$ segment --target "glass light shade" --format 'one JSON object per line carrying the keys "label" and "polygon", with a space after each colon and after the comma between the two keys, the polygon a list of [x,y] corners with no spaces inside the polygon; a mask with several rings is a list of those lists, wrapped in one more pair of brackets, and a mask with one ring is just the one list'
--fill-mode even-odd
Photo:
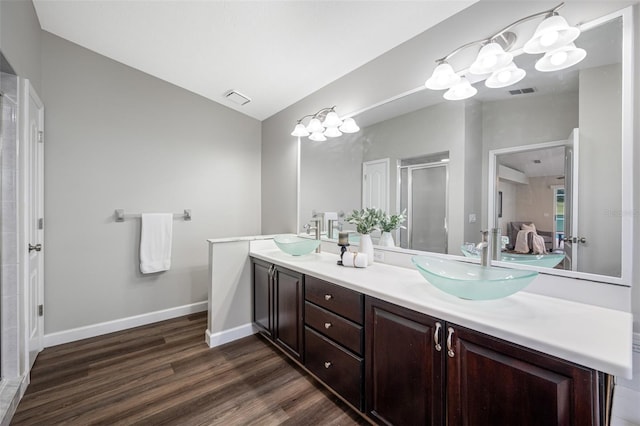
{"label": "glass light shade", "polygon": [[572,43],[569,44],[553,51],[548,52],[536,62],[535,66],[536,70],[543,72],[549,72],[561,70],[572,66],[583,60],[587,54],[585,50],[577,47]]}
{"label": "glass light shade", "polygon": [[518,68],[516,64],[512,62],[511,64],[504,68],[496,71],[485,81],[485,85],[490,88],[500,88],[509,86],[514,84],[522,80],[526,76],[526,72],[522,69]]}
{"label": "glass light shade", "polygon": [[477,89],[470,84],[468,80],[463,76],[460,81],[460,82],[450,88],[443,96],[446,100],[461,100],[469,98],[473,96],[477,93]]}
{"label": "glass light shade", "polygon": [[545,53],[559,48],[573,42],[580,34],[580,30],[576,27],[570,27],[565,19],[558,15],[554,15],[547,18],[540,23],[531,39],[523,47],[524,52],[531,54]]}
{"label": "glass light shade", "polygon": [[493,42],[482,47],[476,59],[470,67],[469,70],[472,74],[481,75],[492,73],[507,66],[508,64],[512,62],[513,58],[512,54],[504,51],[502,47],[497,43]]}
{"label": "glass light shade", "polygon": [[336,127],[328,127],[324,132],[323,134],[324,136],[333,138],[334,137],[338,137],[342,135],[342,132]]}
{"label": "glass light shade", "polygon": [[360,129],[353,118],[345,118],[342,125],[338,128],[341,132],[346,133],[355,133],[359,131]]}
{"label": "glass light shade", "polygon": [[291,134],[292,136],[303,137],[309,136],[309,133],[306,128],[302,123],[298,123]]}
{"label": "glass light shade", "polygon": [[437,66],[434,70],[431,77],[425,82],[425,86],[430,89],[435,90],[441,90],[449,88],[460,81],[460,76],[456,74],[450,64],[444,62]]}
{"label": "glass light shade", "polygon": [[323,133],[321,132],[313,132],[309,137],[310,140],[321,142],[321,141],[325,141],[327,140]]}
{"label": "glass light shade", "polygon": [[319,119],[315,118],[312,118],[306,128],[306,130],[310,133],[322,132],[325,130],[324,129]]}
{"label": "glass light shade", "polygon": [[327,128],[331,127],[336,128],[342,124],[342,121],[334,111],[330,111],[327,115],[322,123],[322,126]]}

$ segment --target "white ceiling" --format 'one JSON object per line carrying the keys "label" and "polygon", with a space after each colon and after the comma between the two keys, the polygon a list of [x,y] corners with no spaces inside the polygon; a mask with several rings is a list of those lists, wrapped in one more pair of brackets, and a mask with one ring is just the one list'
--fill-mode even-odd
{"label": "white ceiling", "polygon": [[498,163],[519,171],[529,177],[543,177],[550,176],[563,177],[565,166],[565,146],[540,149],[500,155],[498,159]]}
{"label": "white ceiling", "polygon": [[[110,58],[237,110],[259,120],[265,119],[411,38],[475,2],[471,0],[439,1],[428,0],[400,1],[368,1],[362,0],[340,1],[308,0],[268,1],[170,0],[33,0],[42,29]],[[248,105],[240,106],[223,97],[232,88],[253,99]]]}

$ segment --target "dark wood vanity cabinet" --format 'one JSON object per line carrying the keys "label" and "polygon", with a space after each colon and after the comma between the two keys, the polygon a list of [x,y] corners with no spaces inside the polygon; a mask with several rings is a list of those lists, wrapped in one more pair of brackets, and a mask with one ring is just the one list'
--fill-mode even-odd
{"label": "dark wood vanity cabinet", "polygon": [[443,324],[433,318],[368,296],[365,303],[366,339],[366,409],[368,416],[380,424],[403,425],[444,425],[444,361],[440,351],[435,349],[434,337],[438,335]]}
{"label": "dark wood vanity cabinet", "polygon": [[303,361],[304,348],[303,344],[304,340],[303,319],[304,276],[299,273],[252,258],[253,272],[253,314],[254,322],[265,336],[272,340],[280,347],[295,359]]}
{"label": "dark wood vanity cabinet", "polygon": [[593,370],[476,332],[456,325],[447,324],[446,337],[451,343],[451,354],[447,349],[447,416],[449,425],[512,425],[533,426],[572,425],[581,426],[600,424],[598,404],[598,374]]}
{"label": "dark wood vanity cabinet", "polygon": [[363,309],[364,295],[346,288],[306,275],[305,293],[305,367],[353,406],[362,411],[364,407],[363,381],[364,375],[363,344],[364,344]]}
{"label": "dark wood vanity cabinet", "polygon": [[557,425],[592,426],[606,424],[601,413],[603,375],[593,370],[362,294],[353,290],[252,258],[254,299],[253,308],[254,322],[261,333],[373,422],[388,425],[488,425],[548,426]]}
{"label": "dark wood vanity cabinet", "polygon": [[366,410],[369,417],[381,424],[406,425],[514,425],[533,426],[572,425],[579,426],[600,424],[598,408],[598,376],[595,371],[471,330],[372,298],[366,297]]}
{"label": "dark wood vanity cabinet", "polygon": [[253,289],[253,319],[254,323],[258,328],[262,334],[271,339],[273,336],[273,327],[272,323],[273,317],[273,297],[272,272],[274,265],[254,259],[252,259]]}

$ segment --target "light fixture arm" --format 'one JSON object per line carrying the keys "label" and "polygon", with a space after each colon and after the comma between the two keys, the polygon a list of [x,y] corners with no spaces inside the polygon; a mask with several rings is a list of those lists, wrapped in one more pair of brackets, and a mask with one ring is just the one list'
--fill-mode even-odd
{"label": "light fixture arm", "polygon": [[331,107],[326,107],[321,109],[317,112],[314,114],[308,114],[304,116],[297,120],[298,124],[302,122],[304,119],[309,117],[316,118],[321,114],[324,112],[328,112],[335,111],[336,105],[335,105]]}
{"label": "light fixture arm", "polygon": [[547,17],[552,16],[557,14],[557,11],[563,7],[565,3],[563,2],[558,5],[550,9],[527,16],[516,21],[507,26],[490,37],[486,40],[492,40],[502,35],[516,26],[533,19],[543,16]]}
{"label": "light fixture arm", "polygon": [[486,43],[489,39],[483,39],[467,43],[459,47],[447,55],[435,61],[436,63],[441,64],[447,62],[448,62],[449,59],[457,54],[461,51],[469,47],[480,44]]}
{"label": "light fixture arm", "polygon": [[[550,9],[527,16],[516,21],[510,24],[504,28],[487,38],[470,42],[459,47],[447,55],[435,61],[438,65],[446,62],[461,51],[469,47],[480,44],[483,45],[488,43],[502,36],[517,25],[542,16],[551,16],[557,14],[557,11],[565,5],[564,1],[558,5]],[[516,36],[512,32],[511,35]],[[511,41],[514,42],[515,38]]]}

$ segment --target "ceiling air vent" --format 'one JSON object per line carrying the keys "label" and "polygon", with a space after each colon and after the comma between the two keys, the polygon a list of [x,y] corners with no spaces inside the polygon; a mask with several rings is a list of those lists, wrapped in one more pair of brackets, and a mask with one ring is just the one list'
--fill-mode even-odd
{"label": "ceiling air vent", "polygon": [[526,88],[522,89],[517,89],[511,90],[508,92],[512,95],[528,94],[533,93],[537,90],[534,88]]}
{"label": "ceiling air vent", "polygon": [[251,102],[251,98],[238,92],[234,90],[229,90],[224,96],[229,100],[241,106],[245,105]]}

